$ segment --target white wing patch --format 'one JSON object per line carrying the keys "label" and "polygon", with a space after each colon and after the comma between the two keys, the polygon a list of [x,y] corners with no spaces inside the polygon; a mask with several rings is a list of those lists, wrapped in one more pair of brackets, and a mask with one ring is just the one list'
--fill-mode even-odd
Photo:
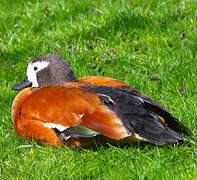
{"label": "white wing patch", "polygon": [[96,93],[100,96],[106,97],[110,102],[113,102],[111,103],[116,104],[111,98],[110,96],[104,94]]}
{"label": "white wing patch", "polygon": [[39,85],[37,79],[37,72],[38,72],[47,67],[49,63],[50,62],[44,61],[39,61],[37,62],[33,62],[35,63],[30,62],[28,65],[27,70],[27,75],[28,81],[32,82],[32,87],[39,87]]}
{"label": "white wing patch", "polygon": [[141,101],[139,102],[144,103],[144,100],[142,98],[138,97],[137,98]]}
{"label": "white wing patch", "polygon": [[62,132],[68,128],[70,128],[65,126],[64,126],[60,124],[50,123],[41,123],[46,127],[51,128],[55,128],[59,130],[61,132]]}
{"label": "white wing patch", "polygon": [[70,136],[65,136],[64,139],[65,140],[67,141],[68,140],[72,137]]}
{"label": "white wing patch", "polygon": [[82,118],[83,118],[84,114],[80,114],[79,117]]}

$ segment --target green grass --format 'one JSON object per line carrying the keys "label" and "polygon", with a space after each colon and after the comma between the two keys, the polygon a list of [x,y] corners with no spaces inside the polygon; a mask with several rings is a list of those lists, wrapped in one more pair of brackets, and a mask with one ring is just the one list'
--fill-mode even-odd
{"label": "green grass", "polygon": [[[182,146],[173,145],[158,147],[147,144],[133,144],[121,147],[117,146],[98,146],[84,150],[73,150],[69,146],[63,149],[40,145],[35,142],[29,142],[24,139],[18,138],[13,128],[10,111],[12,102],[18,92],[10,90],[12,86],[24,79],[27,64],[29,60],[42,54],[51,53],[58,53],[71,64],[77,77],[92,75],[103,75],[122,80],[137,88],[140,92],[145,93],[160,103],[184,124],[195,134],[197,130],[197,42],[197,0],[176,0],[168,1],[154,0],[150,1],[142,0],[124,0],[120,1],[106,0],[72,0],[68,1],[64,0],[55,1],[51,0],[46,1],[24,0],[0,0],[0,179],[123,179],[186,179],[197,179],[197,143],[190,139]],[[157,80],[150,80],[153,75],[157,76]]]}

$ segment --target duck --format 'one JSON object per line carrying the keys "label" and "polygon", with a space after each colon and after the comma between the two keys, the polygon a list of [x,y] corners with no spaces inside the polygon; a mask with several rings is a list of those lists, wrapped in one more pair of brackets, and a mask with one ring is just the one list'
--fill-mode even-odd
{"label": "duck", "polygon": [[63,147],[68,143],[71,147],[86,146],[91,145],[97,137],[102,137],[108,140],[122,143],[147,142],[157,146],[184,142],[186,136],[193,136],[188,128],[181,123],[160,104],[144,94],[139,93],[136,89],[121,81],[109,77],[99,76],[88,76],[77,79],[70,65],[62,58],[58,55],[54,54],[46,54],[38,57],[28,63],[25,80],[13,87],[12,90],[21,90],[16,96],[12,104],[11,112],[13,125],[17,135],[24,137],[30,140],[34,140],[42,144],[47,144],[55,147],[59,146]]}

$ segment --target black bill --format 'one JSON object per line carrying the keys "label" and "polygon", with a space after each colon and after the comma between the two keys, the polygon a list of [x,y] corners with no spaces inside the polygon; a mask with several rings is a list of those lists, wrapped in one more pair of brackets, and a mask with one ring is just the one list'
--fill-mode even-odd
{"label": "black bill", "polygon": [[33,84],[29,81],[28,80],[26,76],[25,80],[13,87],[12,90],[18,90],[24,88],[33,86],[31,85]]}

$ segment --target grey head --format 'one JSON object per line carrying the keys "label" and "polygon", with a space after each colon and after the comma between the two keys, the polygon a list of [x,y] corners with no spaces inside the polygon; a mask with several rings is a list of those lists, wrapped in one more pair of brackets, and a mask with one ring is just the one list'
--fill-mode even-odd
{"label": "grey head", "polygon": [[17,90],[22,88],[31,86],[32,87],[36,88],[40,88],[48,86],[52,86],[59,85],[66,82],[71,82],[76,80],[74,73],[72,69],[68,63],[58,55],[54,54],[47,54],[40,56],[33,60],[28,64],[27,71],[27,78],[21,83],[12,88],[13,90]]}

